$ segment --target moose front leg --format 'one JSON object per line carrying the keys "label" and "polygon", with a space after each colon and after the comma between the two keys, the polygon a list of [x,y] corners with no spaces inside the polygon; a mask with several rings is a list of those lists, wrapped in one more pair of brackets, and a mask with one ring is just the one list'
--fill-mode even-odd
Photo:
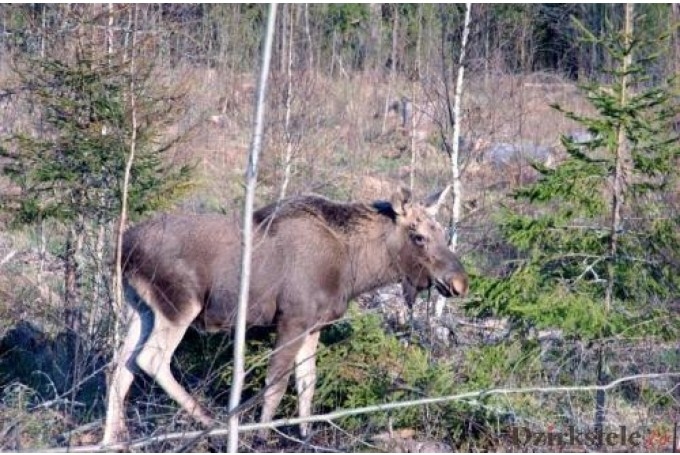
{"label": "moose front leg", "polygon": [[[294,365],[295,360],[304,342],[308,336],[307,331],[299,328],[290,327],[292,326],[281,321],[277,330],[277,339],[273,354],[270,359],[265,382],[265,388],[263,408],[262,407],[261,423],[267,423],[272,421],[276,410],[287,387],[288,381]],[[258,433],[257,437],[265,441],[269,434],[269,429],[261,429]]]}
{"label": "moose front leg", "polygon": [[[299,417],[303,418],[311,416],[312,402],[315,388],[316,378],[316,364],[315,359],[320,333],[321,332],[317,331],[308,335],[305,340],[296,357],[295,373],[296,379],[296,387],[298,395],[298,403]],[[309,434],[310,423],[306,422],[300,423],[300,434],[302,438],[307,438]]]}

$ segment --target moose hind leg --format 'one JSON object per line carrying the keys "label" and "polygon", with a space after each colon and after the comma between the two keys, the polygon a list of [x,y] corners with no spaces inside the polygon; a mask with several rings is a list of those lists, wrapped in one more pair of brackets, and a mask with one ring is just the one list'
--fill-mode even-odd
{"label": "moose hind leg", "polygon": [[124,407],[125,398],[134,379],[134,375],[130,368],[131,360],[134,356],[138,345],[142,337],[142,320],[139,313],[128,308],[131,319],[125,340],[116,357],[116,363],[108,390],[106,420],[102,445],[108,445],[117,442],[127,437]]}
{"label": "moose hind leg", "polygon": [[[321,332],[317,331],[308,335],[298,353],[295,360],[296,363],[295,368],[296,386],[298,397],[298,403],[299,417],[303,418],[311,416],[312,402],[315,388],[316,378],[316,354],[320,333]],[[300,423],[300,435],[305,439],[309,434],[310,423]]]}
{"label": "moose hind leg", "polygon": [[154,310],[154,326],[149,336],[137,357],[137,363],[139,367],[157,382],[171,398],[175,400],[189,415],[208,427],[213,426],[214,421],[198,402],[184,388],[175,378],[170,367],[172,356],[192,322],[198,315],[202,308],[200,302],[196,300],[190,300],[182,309],[182,313],[174,320],[170,320],[160,311]]}

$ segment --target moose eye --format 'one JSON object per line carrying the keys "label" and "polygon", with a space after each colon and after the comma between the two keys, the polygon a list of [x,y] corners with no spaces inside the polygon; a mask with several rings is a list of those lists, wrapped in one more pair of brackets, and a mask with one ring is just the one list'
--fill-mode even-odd
{"label": "moose eye", "polygon": [[422,235],[416,233],[412,233],[410,236],[412,241],[418,246],[423,246],[426,242],[426,238]]}

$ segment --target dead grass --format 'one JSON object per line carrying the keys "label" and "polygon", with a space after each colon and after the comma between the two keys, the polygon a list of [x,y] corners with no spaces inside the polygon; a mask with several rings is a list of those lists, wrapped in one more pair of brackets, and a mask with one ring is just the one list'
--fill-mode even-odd
{"label": "dead grass", "polygon": [[[400,80],[391,88],[385,79],[370,73],[358,73],[349,78],[330,79],[320,74],[301,73],[294,75],[290,137],[285,132],[285,94],[287,82],[284,74],[274,74],[270,80],[267,137],[260,164],[258,198],[261,204],[276,197],[283,178],[287,141],[291,138],[293,145],[293,165],[289,194],[316,192],[347,199],[386,197],[399,185],[409,185],[410,132],[400,128],[399,119],[393,111],[384,119],[386,95],[390,92],[390,100],[413,95],[414,84]],[[250,142],[250,127],[255,91],[253,76],[248,74],[221,74],[219,70],[191,68],[183,73],[192,82],[186,84],[192,104],[190,117],[202,120],[197,134],[184,146],[186,158],[197,164],[200,184],[195,198],[206,200],[206,206],[239,211],[242,194],[241,180],[245,169],[245,159]],[[559,135],[577,129],[577,125],[548,106],[554,102],[579,112],[585,112],[588,106],[572,84],[544,75],[495,75],[491,77],[472,75],[467,80],[462,133],[464,137],[502,143],[528,143],[559,148]],[[445,183],[450,175],[448,157],[437,147],[438,125],[425,117],[417,128],[426,139],[417,142],[416,191],[423,194]],[[478,205],[495,192],[487,190],[498,175],[464,175],[467,202],[474,201]],[[415,100],[429,99],[422,86],[416,87]]]}

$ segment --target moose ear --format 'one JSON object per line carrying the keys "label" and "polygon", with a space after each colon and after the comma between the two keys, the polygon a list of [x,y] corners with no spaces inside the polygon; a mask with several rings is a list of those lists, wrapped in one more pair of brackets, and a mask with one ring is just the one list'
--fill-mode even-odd
{"label": "moose ear", "polygon": [[447,185],[444,189],[434,193],[430,195],[425,199],[424,204],[426,208],[427,213],[432,216],[436,216],[442,204],[446,198],[450,190],[451,186]]}
{"label": "moose ear", "polygon": [[402,187],[391,196],[390,202],[394,210],[397,215],[405,215],[405,205],[410,202],[411,198],[411,192],[406,188]]}

